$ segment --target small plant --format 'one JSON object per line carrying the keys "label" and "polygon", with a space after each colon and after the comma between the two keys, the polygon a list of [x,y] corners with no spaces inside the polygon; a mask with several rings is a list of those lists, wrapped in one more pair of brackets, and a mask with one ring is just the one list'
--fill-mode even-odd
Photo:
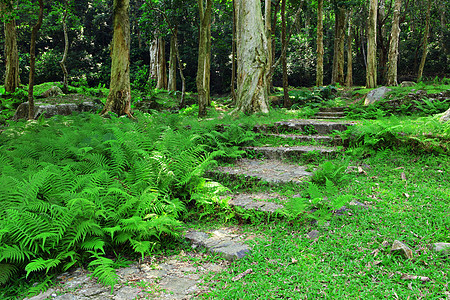
{"label": "small plant", "polygon": [[326,161],[325,163],[321,164],[317,170],[316,170],[311,178],[311,181],[316,184],[324,186],[329,179],[333,184],[337,185],[341,185],[348,180],[348,175],[345,173],[347,166],[345,163],[336,164],[330,161]]}

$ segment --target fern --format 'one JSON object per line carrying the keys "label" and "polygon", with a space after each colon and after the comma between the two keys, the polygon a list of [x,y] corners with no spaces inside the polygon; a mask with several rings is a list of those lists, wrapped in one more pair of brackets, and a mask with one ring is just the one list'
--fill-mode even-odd
{"label": "fern", "polygon": [[93,275],[98,278],[98,279],[102,284],[111,286],[111,294],[113,291],[114,285],[118,283],[118,276],[115,272],[114,267],[114,261],[108,258],[100,256],[97,252],[93,251],[87,251],[92,254],[91,257],[95,259],[89,263],[89,267],[94,267],[93,271]]}
{"label": "fern", "polygon": [[17,267],[11,264],[0,263],[0,285],[2,285],[8,282],[13,275],[17,273]]}

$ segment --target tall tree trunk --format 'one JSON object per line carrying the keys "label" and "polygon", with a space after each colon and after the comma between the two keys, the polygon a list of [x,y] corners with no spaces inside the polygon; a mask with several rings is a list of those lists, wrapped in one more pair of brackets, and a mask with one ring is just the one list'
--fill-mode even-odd
{"label": "tall tree trunk", "polygon": [[281,32],[282,37],[281,39],[283,47],[282,54],[282,58],[283,80],[283,94],[284,98],[283,103],[283,107],[288,108],[292,105],[289,97],[288,90],[289,86],[288,84],[287,65],[287,46],[288,42],[286,38],[286,0],[282,0],[281,5],[281,12],[282,30],[282,34]]}
{"label": "tall tree trunk", "polygon": [[211,34],[210,30],[211,24],[211,20],[212,0],[207,0],[204,7],[204,0],[198,0],[200,20],[199,39],[198,65],[196,81],[198,94],[199,108],[199,117],[205,116],[207,112],[206,107],[210,102],[210,89],[209,85],[210,71],[210,46]]}
{"label": "tall tree trunk", "polygon": [[323,72],[324,56],[323,33],[323,0],[318,0],[317,21],[317,52],[316,75],[316,86],[321,87],[319,86],[323,86]]}
{"label": "tall tree trunk", "polygon": [[156,80],[156,89],[167,89],[167,75],[165,53],[165,46],[164,41],[162,37],[155,38],[150,46],[150,79]]}
{"label": "tall tree trunk", "polygon": [[352,10],[350,9],[348,13],[348,24],[347,45],[347,69],[346,86],[348,87],[352,87],[353,85],[353,54],[352,45],[353,41],[352,28]]}
{"label": "tall tree trunk", "polygon": [[[272,58],[272,31],[271,20],[272,22],[271,13],[271,0],[265,0],[265,6],[264,23],[265,31],[267,39],[267,43],[268,47],[267,46],[268,58],[268,64],[270,67],[273,63]],[[273,73],[269,72],[268,73],[267,82],[269,83],[267,84],[268,90],[268,94],[270,94],[270,90],[272,85],[272,81]]]}
{"label": "tall tree trunk", "polygon": [[376,54],[376,44],[377,26],[376,28],[377,22],[377,8],[378,0],[370,0],[369,8],[368,29],[367,55],[366,81],[366,88],[375,88],[377,85],[377,77]]}
{"label": "tall tree trunk", "polygon": [[131,101],[130,74],[130,45],[129,0],[114,0],[113,5],[113,24],[114,28],[112,46],[112,53],[111,76],[109,92],[106,102],[101,114],[105,114],[108,112],[113,112],[119,115],[127,114],[127,115],[132,118],[130,109]]}
{"label": "tall tree trunk", "polygon": [[344,84],[344,55],[345,37],[346,15],[346,10],[340,6],[335,12],[336,15],[335,26],[334,55],[333,58],[332,83],[338,83],[342,85]]}
{"label": "tall tree trunk", "polygon": [[5,68],[6,66],[5,75],[5,80],[4,87],[6,92],[14,92],[20,84],[19,69],[19,60],[17,42],[16,22],[11,12],[14,8],[13,7],[13,3],[12,1],[7,4],[1,4],[2,12],[4,15],[5,20],[4,24],[5,42]]}
{"label": "tall tree trunk", "polygon": [[237,88],[237,103],[236,110],[246,113],[262,112],[269,113],[267,87],[267,72],[269,72],[267,47],[267,41],[265,33],[261,10],[261,5],[259,0],[236,0],[237,31],[237,61],[238,65]]}
{"label": "tall tree trunk", "polygon": [[232,105],[236,105],[236,92],[235,88],[236,74],[236,17],[235,0],[232,0],[233,11],[233,15],[232,36],[232,54],[231,58],[232,62],[232,71],[230,87],[231,91]]}
{"label": "tall tree trunk", "polygon": [[63,92],[67,94],[68,92],[68,72],[65,63],[67,58],[69,45],[67,29],[67,25],[66,21],[67,19],[68,1],[66,0],[65,3],[65,8],[63,14],[62,25],[63,23],[64,41],[64,51],[63,56],[61,61],[59,62],[63,72]]}
{"label": "tall tree trunk", "polygon": [[394,7],[392,26],[390,37],[390,41],[388,59],[387,86],[398,86],[397,76],[397,72],[398,68],[397,69],[398,57],[398,50],[400,30],[399,24],[400,18],[401,0],[395,0]]}
{"label": "tall tree trunk", "polygon": [[170,53],[169,58],[170,56],[169,65],[169,69],[168,90],[170,91],[176,91],[176,69],[177,59],[176,55],[175,46],[177,42],[177,36],[178,26],[175,26],[172,32],[170,43]]}
{"label": "tall tree trunk", "polygon": [[271,32],[272,36],[271,37],[271,47],[270,49],[272,50],[270,54],[271,55],[269,67],[269,73],[268,77],[272,80],[268,83],[269,87],[269,90],[272,91],[273,89],[273,77],[274,71],[275,65],[274,67],[275,61],[275,51],[276,47],[275,45],[276,41],[276,37],[275,35],[277,31],[276,32],[277,22],[278,18],[277,17],[279,11],[280,5],[280,1],[282,0],[278,0],[275,4],[275,8],[272,21]]}
{"label": "tall tree trunk", "polygon": [[378,66],[377,66],[379,77],[381,78],[381,82],[384,83],[386,80],[388,58],[388,54],[389,50],[387,43],[385,42],[386,30],[386,25],[385,27],[387,17],[386,6],[386,0],[378,0],[379,4],[378,3],[377,24],[377,46],[379,51]]}
{"label": "tall tree trunk", "polygon": [[425,29],[423,41],[423,50],[421,60],[418,71],[417,79],[420,80],[422,79],[425,63],[428,51],[428,42],[429,32],[430,22],[431,4],[432,4],[431,0],[428,0]]}
{"label": "tall tree trunk", "polygon": [[43,13],[44,7],[43,0],[38,0],[39,6],[39,10],[38,19],[37,23],[33,26],[31,34],[30,51],[30,68],[29,77],[28,100],[28,119],[30,120],[34,119],[34,99],[33,92],[34,88],[35,66],[35,50],[37,35],[38,32],[41,27],[43,19]]}

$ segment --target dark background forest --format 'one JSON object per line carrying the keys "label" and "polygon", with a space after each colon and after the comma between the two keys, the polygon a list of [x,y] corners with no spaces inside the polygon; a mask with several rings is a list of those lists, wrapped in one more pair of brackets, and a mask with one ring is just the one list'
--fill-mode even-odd
{"label": "dark background forest", "polygon": [[[198,35],[199,26],[197,1],[166,0],[149,2],[138,0],[131,2],[130,20],[131,30],[131,81],[133,89],[145,89],[153,85],[148,86],[150,58],[149,47],[157,35],[163,37],[165,45],[165,56],[169,61],[170,31],[167,22],[158,10],[165,12],[173,26],[177,24],[179,50],[184,69],[187,91],[196,91],[195,81],[197,69]],[[110,78],[112,27],[112,1],[96,1],[78,0],[69,2],[70,7],[68,18],[69,51],[66,63],[71,84],[108,87]],[[296,1],[287,1],[287,16],[288,30],[291,34],[287,54],[289,85],[294,86],[314,86],[315,80],[317,1]],[[368,1],[333,1],[324,1],[324,84],[330,84],[333,59],[335,27],[335,9],[339,6],[352,10],[353,81],[355,85],[365,85],[365,65],[367,9]],[[52,81],[61,81],[63,76],[59,63],[64,52],[64,40],[62,18],[63,3],[46,1],[43,24],[36,45],[36,84]],[[232,31],[233,17],[231,1],[215,1],[212,16],[211,93],[217,95],[230,93]],[[401,13],[398,74],[399,80],[415,80],[421,56],[426,15],[426,0],[410,0],[403,2]],[[446,18],[450,9],[450,2],[445,0],[432,1],[428,56],[424,71],[424,78],[450,77],[450,30]],[[36,9],[31,5],[20,5],[17,11],[18,45],[20,60],[20,77],[22,83],[27,83],[29,64],[30,33],[32,25],[36,22]],[[378,81],[381,85],[385,82],[386,64],[392,15],[393,0],[380,1],[377,25]],[[278,20],[274,34],[276,58],[281,54],[280,25]],[[281,65],[274,72],[274,86],[282,86]],[[4,77],[4,56],[0,57],[0,76]],[[272,1],[274,16],[279,10],[280,1]],[[2,34],[1,45],[3,49],[4,39]],[[178,74],[177,87],[181,86]]]}

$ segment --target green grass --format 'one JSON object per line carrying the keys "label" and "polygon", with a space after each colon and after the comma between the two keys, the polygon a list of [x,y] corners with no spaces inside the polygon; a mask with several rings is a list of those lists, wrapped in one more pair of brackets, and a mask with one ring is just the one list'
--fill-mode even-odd
{"label": "green grass", "polygon": [[[371,208],[354,210],[350,215],[331,218],[329,226],[324,227],[286,220],[250,229],[266,237],[255,241],[252,254],[234,263],[228,271],[213,275],[207,280],[214,283],[215,290],[203,298],[222,299],[278,299],[282,298],[303,299],[329,298],[334,299],[353,299],[360,298],[373,299],[397,297],[405,300],[408,296],[418,299],[422,293],[428,299],[446,298],[449,280],[449,258],[435,253],[427,249],[427,245],[436,242],[450,242],[450,208],[450,178],[448,166],[450,161],[448,156],[412,155],[407,149],[398,151],[385,150],[367,159],[356,159],[350,164],[363,166],[368,175],[352,174],[350,182],[340,193],[353,195],[354,199],[368,204]],[[410,260],[391,255],[389,249],[383,246],[384,241],[391,243],[395,240],[403,241],[415,251],[414,259]],[[404,274],[428,277],[433,281],[423,283],[418,280],[404,280],[400,278]],[[306,239],[306,233],[314,229],[320,230],[321,235],[315,240]],[[235,282],[230,279],[250,268],[254,272]],[[402,171],[406,177],[406,181],[401,178]]]}

